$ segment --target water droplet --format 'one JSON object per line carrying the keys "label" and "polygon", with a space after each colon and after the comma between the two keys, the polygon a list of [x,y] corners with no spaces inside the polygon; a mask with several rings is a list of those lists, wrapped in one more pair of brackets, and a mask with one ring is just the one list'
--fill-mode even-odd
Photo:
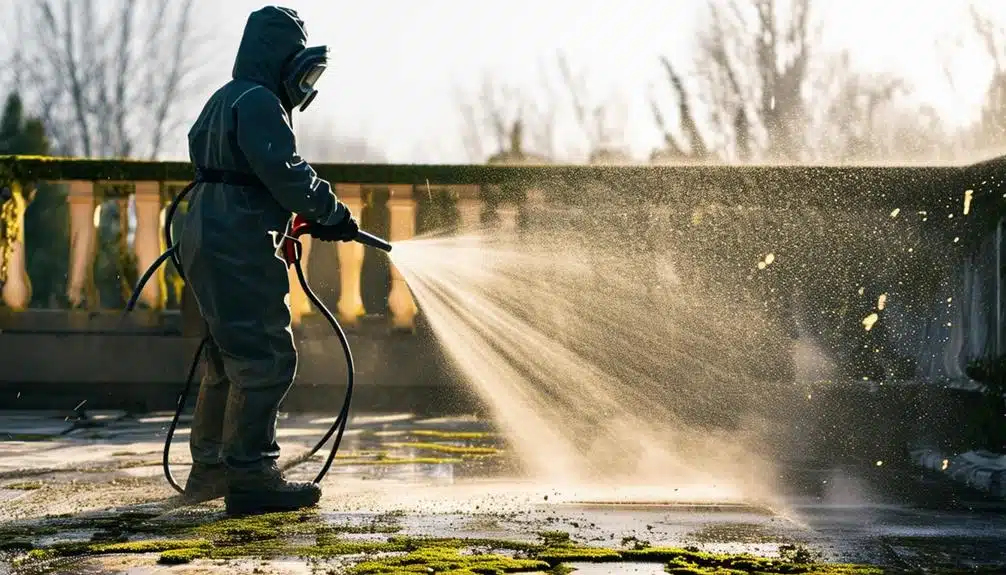
{"label": "water droplet", "polygon": [[879,319],[879,315],[876,313],[871,313],[862,320],[862,323],[866,331],[870,331],[875,324]]}

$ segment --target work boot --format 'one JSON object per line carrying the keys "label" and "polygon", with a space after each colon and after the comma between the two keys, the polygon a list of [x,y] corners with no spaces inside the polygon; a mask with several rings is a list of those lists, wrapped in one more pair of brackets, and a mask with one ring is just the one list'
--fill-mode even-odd
{"label": "work boot", "polygon": [[182,497],[186,504],[197,504],[212,500],[226,495],[228,486],[226,468],[222,463],[208,464],[194,462],[187,479]]}
{"label": "work boot", "polygon": [[320,501],[321,489],[317,484],[306,482],[290,482],[284,478],[275,461],[263,459],[263,465],[252,469],[227,468],[228,491],[225,497],[226,513],[230,515],[244,515],[291,511],[315,505]]}
{"label": "work boot", "polygon": [[276,429],[279,405],[289,386],[262,389],[242,390],[232,385],[228,399],[224,425],[224,455],[227,472],[228,491],[225,497],[226,510],[229,515],[244,515],[296,510],[317,504],[321,495],[320,487],[312,483],[288,482],[278,468],[279,446],[276,441]]}

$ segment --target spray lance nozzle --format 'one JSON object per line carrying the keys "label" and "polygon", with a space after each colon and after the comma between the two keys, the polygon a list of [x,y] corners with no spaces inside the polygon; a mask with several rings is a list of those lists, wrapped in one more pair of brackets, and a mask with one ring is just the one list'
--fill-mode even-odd
{"label": "spray lance nozzle", "polygon": [[391,252],[392,248],[391,244],[386,240],[363,230],[359,230],[355,239],[356,242],[381,250],[387,253]]}
{"label": "spray lance nozzle", "polygon": [[[287,262],[290,265],[300,260],[301,254],[301,246],[299,237],[309,232],[310,228],[312,224],[307,220],[298,214],[293,221],[290,232],[284,241],[284,255]],[[359,229],[354,240],[359,243],[371,247],[390,253],[392,247],[390,242],[368,232]]]}

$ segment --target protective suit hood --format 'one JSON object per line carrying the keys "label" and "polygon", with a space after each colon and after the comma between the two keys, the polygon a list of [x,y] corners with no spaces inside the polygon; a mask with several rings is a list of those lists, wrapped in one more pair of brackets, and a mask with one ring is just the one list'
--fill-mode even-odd
{"label": "protective suit hood", "polygon": [[293,9],[273,6],[267,6],[250,14],[245,27],[232,72],[233,78],[251,81],[261,84],[285,101],[282,84],[284,65],[288,59],[306,47],[307,35],[304,23]]}

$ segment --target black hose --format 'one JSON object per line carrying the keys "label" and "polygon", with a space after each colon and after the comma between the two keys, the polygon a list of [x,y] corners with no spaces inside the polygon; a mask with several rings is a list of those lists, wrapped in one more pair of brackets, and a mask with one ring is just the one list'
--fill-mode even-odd
{"label": "black hose", "polygon": [[187,377],[185,386],[178,398],[176,408],[172,422],[168,429],[165,441],[165,446],[163,450],[162,465],[165,477],[170,485],[179,493],[183,493],[184,489],[174,478],[170,470],[169,457],[171,443],[182,411],[189,395],[196,370],[199,364],[200,357],[204,349],[210,338],[208,336],[202,338],[193,357]]}
{"label": "black hose", "polygon": [[[355,377],[355,365],[348,339],[337,319],[311,288],[304,274],[300,259],[300,240],[293,239],[297,244],[297,257],[293,262],[300,284],[306,295],[334,329],[344,352],[347,365],[347,386],[343,405],[336,419],[324,435],[310,451],[284,467],[284,471],[305,462],[321,450],[332,435],[337,433],[333,446],[324,464],[314,480],[314,484],[319,484],[331,468],[341,443],[348,420]],[[194,182],[186,186],[173,200],[165,217],[164,232],[167,249],[148,268],[138,281],[127,303],[125,314],[132,311],[146,283],[164,262],[171,259],[179,275],[184,278],[177,247],[173,242],[171,226],[177,208],[181,201],[195,186]],[[183,390],[179,396],[172,421],[168,428],[163,451],[162,466],[166,480],[180,494],[185,490],[175,479],[171,473],[169,459],[171,443],[184,407],[191,390],[202,353],[209,340],[209,335],[201,340],[193,357]]]}
{"label": "black hose", "polygon": [[314,447],[305,455],[300,458],[298,462],[306,460],[317,453],[337,430],[337,434],[327,459],[313,482],[319,484],[328,472],[333,463],[342,440],[347,424],[355,378],[355,363],[347,337],[342,327],[332,313],[321,301],[311,288],[304,275],[299,257],[293,262],[301,286],[308,298],[312,302],[334,329],[342,347],[347,365],[347,385],[342,407],[338,416],[329,429]]}
{"label": "black hose", "polygon": [[164,232],[164,237],[167,253],[173,251],[171,258],[177,273],[184,280],[185,278],[183,269],[173,241],[172,232],[172,224],[175,213],[182,200],[195,186],[198,182],[192,181],[175,196],[169,207],[165,217]]}
{"label": "black hose", "polygon": [[173,257],[177,251],[176,246],[171,246],[154,261],[147,269],[137,282],[137,286],[132,293],[126,305],[125,311],[129,312],[133,310],[142,292],[142,289],[157,270],[169,257]]}

